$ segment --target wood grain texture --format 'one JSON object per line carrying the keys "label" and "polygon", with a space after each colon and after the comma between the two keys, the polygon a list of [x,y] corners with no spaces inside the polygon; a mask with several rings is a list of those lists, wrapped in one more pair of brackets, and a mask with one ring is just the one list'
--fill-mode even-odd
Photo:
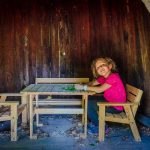
{"label": "wood grain texture", "polygon": [[150,101],[149,103],[150,91],[149,87],[150,81],[150,57],[150,37],[150,15],[144,4],[139,0],[132,1],[128,0],[117,0],[113,1],[109,0],[80,0],[82,1],[74,0],[70,1],[66,0],[28,0],[24,1],[14,0],[10,1],[6,0],[1,0],[0,3],[0,79],[0,92],[18,92],[24,87],[35,82],[36,77],[85,77],[92,77],[90,65],[94,58],[106,56],[113,58],[117,64],[122,78],[129,83],[139,88],[144,90],[142,105],[141,106],[144,113],[150,116]]}

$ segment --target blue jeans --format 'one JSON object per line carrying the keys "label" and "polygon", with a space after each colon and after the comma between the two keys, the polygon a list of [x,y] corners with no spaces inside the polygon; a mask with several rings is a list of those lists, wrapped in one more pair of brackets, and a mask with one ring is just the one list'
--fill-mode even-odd
{"label": "blue jeans", "polygon": [[[89,96],[88,103],[88,116],[89,120],[97,126],[98,126],[98,113],[97,115],[98,109],[97,102],[107,102],[103,96]],[[116,114],[121,112],[123,112],[116,109],[113,107],[106,107],[106,112]]]}

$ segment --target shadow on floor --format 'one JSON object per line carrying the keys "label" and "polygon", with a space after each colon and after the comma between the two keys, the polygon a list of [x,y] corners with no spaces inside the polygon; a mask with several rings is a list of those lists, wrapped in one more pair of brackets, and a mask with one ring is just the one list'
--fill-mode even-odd
{"label": "shadow on floor", "polygon": [[[37,133],[39,139],[35,140],[30,140],[28,134],[29,136],[29,128],[22,129],[21,125],[18,129],[18,134],[19,138],[17,142],[10,142],[10,131],[6,131],[0,132],[0,150],[6,149],[11,150],[29,150],[27,149],[36,150],[100,150],[98,149],[107,150],[113,150],[117,149],[126,150],[134,150],[132,149],[141,150],[149,150],[150,144],[150,129],[140,125],[139,126],[142,142],[135,142],[129,127],[125,125],[117,124],[108,124],[108,131],[106,134],[105,141],[99,143],[98,140],[98,134],[99,133],[95,132],[92,133],[90,129],[88,129],[88,135],[87,139],[82,139],[81,136],[83,131],[81,121],[81,117],[76,115],[40,115],[40,121],[45,125],[42,127],[38,127],[34,126],[34,133]],[[95,129],[95,127],[92,128]]]}

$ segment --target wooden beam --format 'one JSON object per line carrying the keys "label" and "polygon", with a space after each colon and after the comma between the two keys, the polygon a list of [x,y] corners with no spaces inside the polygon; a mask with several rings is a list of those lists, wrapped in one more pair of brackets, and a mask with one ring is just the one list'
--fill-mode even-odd
{"label": "wooden beam", "polygon": [[83,114],[83,109],[81,108],[35,108],[34,113],[37,114],[35,113],[40,114]]}

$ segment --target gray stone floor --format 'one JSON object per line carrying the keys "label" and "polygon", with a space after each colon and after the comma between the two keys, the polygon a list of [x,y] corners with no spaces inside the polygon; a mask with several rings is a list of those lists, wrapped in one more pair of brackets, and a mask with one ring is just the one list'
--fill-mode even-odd
{"label": "gray stone floor", "polygon": [[125,125],[117,124],[108,124],[109,128],[107,135],[106,133],[105,141],[100,143],[98,141],[98,134],[96,133],[91,133],[88,129],[88,135],[87,139],[82,139],[81,136],[83,131],[81,125],[80,121],[81,117],[76,115],[43,115],[41,116],[40,117],[40,121],[44,123],[44,127],[38,127],[34,126],[34,132],[38,134],[38,139],[36,140],[30,140],[28,134],[29,136],[29,129],[27,128],[22,129],[22,127],[18,127],[18,132],[19,138],[17,142],[10,142],[10,135],[8,131],[6,132],[7,131],[0,132],[0,150],[29,150],[27,149],[36,150],[100,150],[98,149],[107,150],[113,150],[117,149],[122,150],[150,150],[150,128],[149,128],[139,125],[140,132],[142,140],[142,142],[135,142],[129,127]]}

